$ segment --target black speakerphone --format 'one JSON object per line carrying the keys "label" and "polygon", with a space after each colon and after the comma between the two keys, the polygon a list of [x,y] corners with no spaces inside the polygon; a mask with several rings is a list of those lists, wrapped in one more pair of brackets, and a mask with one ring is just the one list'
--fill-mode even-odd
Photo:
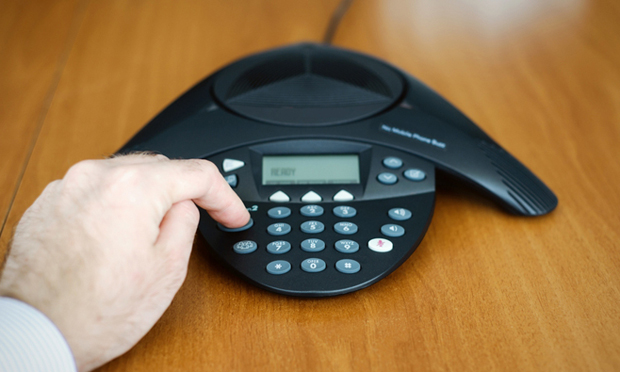
{"label": "black speakerphone", "polygon": [[436,175],[474,187],[513,213],[526,216],[546,215],[557,206],[557,198],[537,177],[448,102],[413,77],[375,58],[332,46],[304,43],[256,54],[228,65],[197,84],[158,115],[118,152],[155,151],[172,158],[205,158],[216,164],[229,184],[243,200],[252,217],[247,227],[228,229],[217,224],[202,209],[199,228],[212,251],[240,275],[259,287],[286,295],[317,297],[339,295],[367,287],[395,270],[412,254],[423,238],[433,215]]}

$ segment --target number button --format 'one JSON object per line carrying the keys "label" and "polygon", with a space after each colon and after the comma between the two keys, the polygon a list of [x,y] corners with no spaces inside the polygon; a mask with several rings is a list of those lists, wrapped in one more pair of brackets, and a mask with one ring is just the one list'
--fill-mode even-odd
{"label": "number button", "polygon": [[289,262],[282,260],[277,260],[270,263],[266,266],[266,269],[270,274],[277,275],[285,274],[291,270],[291,265]]}
{"label": "number button", "polygon": [[291,215],[291,211],[289,208],[285,207],[275,207],[268,210],[268,216],[275,219],[280,219],[285,218]]}
{"label": "number button", "polygon": [[412,216],[412,212],[410,210],[402,208],[393,208],[388,211],[388,215],[391,219],[399,221],[409,220]]}
{"label": "number button", "polygon": [[343,253],[353,253],[358,251],[359,249],[359,244],[356,242],[352,240],[340,240],[335,243],[335,249],[340,252]]}
{"label": "number button", "polygon": [[381,233],[387,236],[392,237],[399,237],[404,235],[405,231],[405,230],[402,226],[394,224],[386,224],[381,227]]}
{"label": "number button", "polygon": [[341,218],[350,218],[355,216],[357,212],[355,208],[348,206],[338,206],[333,209],[334,216],[335,215]]}
{"label": "number button", "polygon": [[334,225],[334,230],[338,233],[344,235],[351,235],[357,233],[359,227],[355,224],[350,222],[339,222]]}
{"label": "number button", "polygon": [[257,243],[253,241],[247,240],[243,241],[241,241],[237,243],[233,246],[233,249],[236,253],[241,254],[248,254],[253,252],[256,251],[257,247]]}
{"label": "number button", "polygon": [[300,228],[302,232],[310,234],[317,234],[323,231],[324,231],[324,224],[318,221],[307,221],[303,223],[302,223]]}
{"label": "number button", "polygon": [[306,217],[314,217],[321,216],[324,212],[324,208],[318,205],[308,205],[303,207],[300,210],[301,215],[305,216]]}
{"label": "number button", "polygon": [[291,250],[291,245],[290,243],[286,241],[280,240],[281,241],[276,241],[272,242],[267,245],[267,250],[269,253],[276,254],[282,254],[287,252]]}
{"label": "number button", "polygon": [[291,227],[289,224],[285,223],[276,223],[269,226],[268,225],[267,231],[270,235],[277,236],[285,235],[289,233],[291,231]]}
{"label": "number button", "polygon": [[319,239],[305,239],[301,244],[301,249],[307,252],[317,252],[321,251],[325,249],[325,242]]}
{"label": "number button", "polygon": [[311,258],[303,261],[301,265],[302,270],[303,270],[310,273],[315,273],[323,271],[326,267],[326,263],[322,260],[317,258]]}

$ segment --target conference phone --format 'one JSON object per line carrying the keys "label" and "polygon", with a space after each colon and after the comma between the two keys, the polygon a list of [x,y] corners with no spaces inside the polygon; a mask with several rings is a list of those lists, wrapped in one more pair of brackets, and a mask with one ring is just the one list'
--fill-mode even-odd
{"label": "conference phone", "polygon": [[155,151],[173,158],[205,158],[216,164],[226,180],[244,202],[251,216],[250,222],[241,228],[231,229],[217,223],[202,209],[199,229],[214,254],[240,275],[259,287],[285,295],[317,297],[343,294],[364,288],[387,276],[409,258],[421,241],[432,219],[435,197],[436,176],[477,189],[517,215],[534,216],[549,213],[557,204],[557,198],[538,178],[459,111],[425,85],[406,73],[370,56],[330,46],[304,43],[268,51],[244,58],[225,67],[200,82],[158,115],[123,147],[120,152]]}

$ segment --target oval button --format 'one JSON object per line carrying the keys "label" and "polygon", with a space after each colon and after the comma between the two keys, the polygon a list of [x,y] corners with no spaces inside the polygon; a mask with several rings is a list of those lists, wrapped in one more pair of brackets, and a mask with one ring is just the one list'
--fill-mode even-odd
{"label": "oval button", "polygon": [[268,225],[267,231],[270,235],[277,236],[285,235],[289,233],[291,231],[291,227],[289,224],[285,223],[276,223],[269,226]]}
{"label": "oval button", "polygon": [[350,259],[343,259],[336,262],[336,269],[342,273],[349,274],[353,274],[359,272],[361,268],[361,265],[357,261]]}
{"label": "oval button", "polygon": [[291,265],[289,262],[282,260],[278,260],[270,263],[266,266],[266,269],[270,274],[277,275],[285,274],[291,270]]}
{"label": "oval button", "polygon": [[339,222],[334,225],[334,230],[338,233],[344,235],[351,235],[357,233],[359,227],[355,224],[350,222]]}
{"label": "oval button", "polygon": [[301,265],[302,270],[303,270],[310,273],[316,273],[325,270],[326,266],[325,262],[323,260],[316,258],[311,258],[303,261]]}

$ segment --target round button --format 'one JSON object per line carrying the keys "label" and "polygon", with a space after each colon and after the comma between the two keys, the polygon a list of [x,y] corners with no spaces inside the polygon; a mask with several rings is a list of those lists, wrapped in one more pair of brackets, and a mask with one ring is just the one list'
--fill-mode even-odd
{"label": "round button", "polygon": [[333,214],[341,218],[347,218],[354,217],[357,213],[356,209],[352,207],[348,206],[338,206],[333,209]]}
{"label": "round button", "polygon": [[400,158],[394,157],[388,157],[384,159],[383,160],[383,165],[388,168],[393,169],[397,169],[403,166],[403,162]]}
{"label": "round button", "polygon": [[353,253],[358,251],[359,249],[359,244],[356,242],[352,240],[340,240],[335,243],[335,249],[340,252],[343,253]]}
{"label": "round button", "polygon": [[289,208],[285,207],[275,207],[268,210],[268,216],[275,219],[280,219],[285,218],[291,215],[291,211]]}
{"label": "round button", "polygon": [[368,248],[375,252],[382,253],[388,252],[392,250],[393,249],[393,245],[391,241],[384,238],[374,238],[368,241]]}
{"label": "round button", "polygon": [[386,224],[381,227],[381,233],[387,236],[392,237],[399,237],[404,235],[405,231],[405,230],[402,226],[394,224]]}
{"label": "round button", "polygon": [[337,233],[345,235],[351,235],[357,233],[359,227],[355,224],[350,222],[339,222],[334,225],[334,229]]}
{"label": "round button", "polygon": [[303,251],[310,252],[317,252],[321,251],[325,249],[325,244],[323,240],[317,239],[305,239],[301,244],[301,248]]}
{"label": "round button", "polygon": [[407,169],[403,174],[406,179],[417,182],[424,180],[426,176],[425,172],[419,169]]}
{"label": "round button", "polygon": [[324,224],[318,221],[307,221],[303,223],[302,223],[300,228],[302,232],[310,234],[316,234],[321,232],[324,231]]}
{"label": "round button", "polygon": [[253,241],[249,240],[243,240],[245,241],[236,242],[238,243],[234,244],[233,249],[236,253],[243,254],[248,254],[253,252],[256,251],[257,247],[257,243]]}
{"label": "round button", "polygon": [[303,270],[310,273],[314,273],[323,271],[326,267],[326,263],[322,260],[317,258],[311,258],[304,260],[301,265],[302,270]]}
{"label": "round button", "polygon": [[308,217],[314,217],[321,216],[324,212],[324,208],[318,205],[307,205],[303,207],[300,210],[301,215]]}
{"label": "round button", "polygon": [[266,269],[270,274],[277,275],[285,274],[291,270],[291,265],[289,262],[282,260],[277,260],[270,263],[266,266]]}
{"label": "round button", "polygon": [[281,241],[276,241],[272,242],[267,245],[267,250],[269,253],[276,254],[282,254],[287,252],[291,250],[291,245],[290,243],[286,241],[280,240]]}
{"label": "round button", "polygon": [[387,185],[392,185],[398,182],[398,178],[395,174],[388,172],[382,172],[384,173],[380,173],[377,177],[377,180],[381,183]]}
{"label": "round button", "polygon": [[252,218],[250,218],[249,222],[245,225],[241,227],[237,228],[228,228],[223,225],[219,223],[217,225],[220,230],[227,232],[240,232],[248,229],[252,227],[254,223]]}
{"label": "round button", "polygon": [[361,265],[357,261],[350,259],[343,259],[336,262],[336,269],[341,272],[347,274],[353,274],[359,272],[361,268]]}
{"label": "round button", "polygon": [[402,208],[393,208],[388,211],[388,215],[391,219],[399,221],[409,220],[412,216],[412,212],[410,210]]}
{"label": "round button", "polygon": [[291,227],[289,224],[285,223],[276,223],[269,226],[268,225],[267,231],[270,235],[277,236],[285,235],[289,233],[291,231]]}

